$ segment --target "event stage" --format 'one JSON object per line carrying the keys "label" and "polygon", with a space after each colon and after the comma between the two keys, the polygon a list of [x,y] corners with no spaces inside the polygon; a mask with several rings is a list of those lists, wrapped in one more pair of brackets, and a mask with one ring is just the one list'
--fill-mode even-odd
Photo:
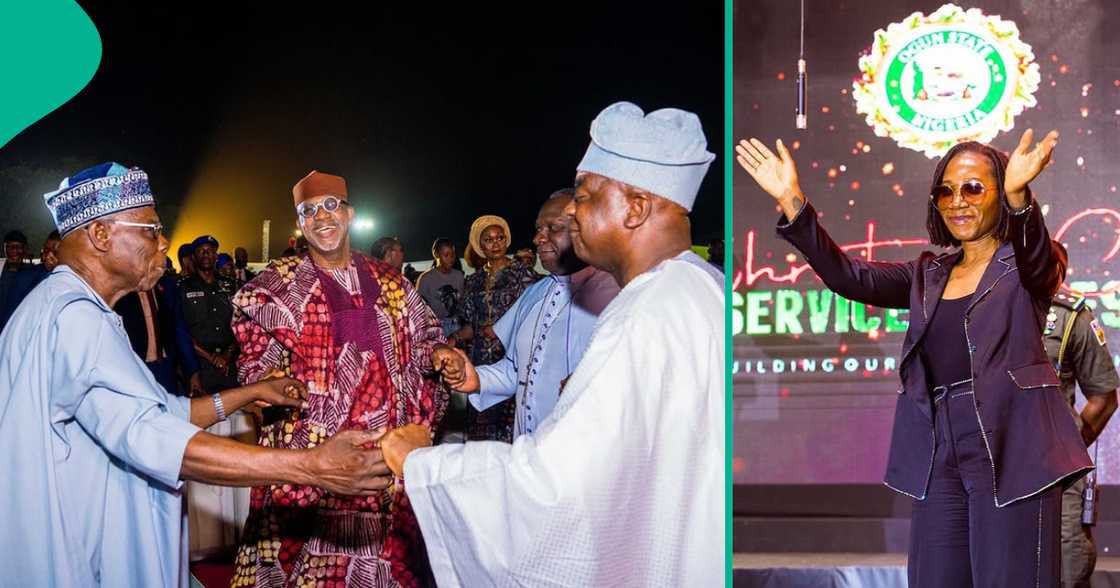
{"label": "event stage", "polygon": [[[899,553],[876,554],[856,553],[735,553],[733,561],[733,585],[738,588],[906,588],[906,555]],[[1104,556],[1099,559],[1091,581],[1094,588],[1120,588],[1120,556]]]}

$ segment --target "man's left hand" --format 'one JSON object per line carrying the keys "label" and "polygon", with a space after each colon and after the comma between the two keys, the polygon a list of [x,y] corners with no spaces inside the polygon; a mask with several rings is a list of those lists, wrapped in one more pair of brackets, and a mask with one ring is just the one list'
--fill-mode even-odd
{"label": "man's left hand", "polygon": [[414,449],[431,446],[431,434],[428,428],[421,425],[410,424],[391,430],[382,437],[378,443],[386,464],[397,477],[403,477],[403,466],[408,454]]}
{"label": "man's left hand", "polygon": [[255,397],[255,405],[264,408],[275,406],[279,406],[295,408],[305,408],[308,392],[305,384],[292,378],[284,377],[282,378],[270,378],[257,383],[257,393]]}

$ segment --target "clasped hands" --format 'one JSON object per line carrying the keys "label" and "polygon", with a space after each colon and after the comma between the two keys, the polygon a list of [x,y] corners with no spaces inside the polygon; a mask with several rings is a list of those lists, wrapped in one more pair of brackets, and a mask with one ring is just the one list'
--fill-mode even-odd
{"label": "clasped hands", "polygon": [[429,429],[423,425],[410,424],[391,429],[381,428],[369,431],[347,430],[339,432],[309,451],[308,458],[303,462],[306,469],[308,483],[333,493],[345,495],[371,495],[384,490],[391,484],[393,475],[403,479],[403,467],[406,457],[412,450],[431,445],[431,437]]}
{"label": "clasped hands", "polygon": [[[311,450],[308,472],[311,484],[335,493],[347,495],[367,495],[386,489],[391,481],[390,474],[403,478],[404,459],[414,449],[431,445],[431,433],[427,427],[414,423],[391,429],[381,428],[371,431],[348,430],[339,432],[322,444]],[[307,408],[308,389],[304,383],[286,376],[281,371],[275,371],[252,387],[256,404],[263,407],[280,406],[303,409]]]}
{"label": "clasped hands", "polygon": [[[382,428],[372,431],[342,431],[314,449],[318,482],[315,484],[336,493],[365,495],[387,488],[390,481],[389,474],[402,478],[405,459],[413,450],[431,445],[431,431],[426,427],[414,423],[391,429]],[[464,352],[446,345],[436,345],[432,355],[433,365],[450,387],[461,392],[477,392],[479,388],[478,374]],[[356,472],[364,472],[365,479],[354,480]]]}
{"label": "clasped hands", "polygon": [[463,393],[474,393],[479,391],[480,385],[478,375],[472,363],[464,352],[456,348],[445,345],[435,345],[432,354],[432,364],[435,370],[440,373],[445,383],[455,391]]}

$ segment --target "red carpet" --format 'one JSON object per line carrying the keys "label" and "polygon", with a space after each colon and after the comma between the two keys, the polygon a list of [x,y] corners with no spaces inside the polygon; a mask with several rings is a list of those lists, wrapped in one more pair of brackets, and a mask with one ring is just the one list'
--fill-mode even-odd
{"label": "red carpet", "polygon": [[232,579],[234,568],[231,558],[224,557],[222,558],[212,558],[195,562],[190,565],[190,570],[193,576],[207,588],[228,588]]}

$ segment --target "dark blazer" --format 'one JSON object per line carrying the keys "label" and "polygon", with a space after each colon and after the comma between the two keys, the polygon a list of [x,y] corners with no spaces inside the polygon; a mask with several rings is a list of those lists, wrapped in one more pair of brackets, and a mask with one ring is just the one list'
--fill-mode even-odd
{"label": "dark blazer", "polygon": [[[159,365],[148,364],[157,378],[172,395],[187,389],[187,381],[199,368],[190,338],[187,334],[181,314],[176,307],[179,298],[173,276],[160,279],[155,289],[157,302],[156,321],[160,335],[159,346],[164,358],[154,363]],[[138,292],[132,292],[122,297],[113,309],[122,319],[122,323],[135,353],[143,360],[146,355],[148,343],[147,326]],[[176,377],[181,374],[182,380]]]}
{"label": "dark blazer", "polygon": [[[965,316],[964,328],[970,353],[976,412],[993,469],[997,508],[1034,495],[1058,483],[1070,483],[1094,467],[1059,388],[1059,380],[1045,353],[1042,337],[1044,318],[1052,297],[1063,281],[1066,265],[1065,249],[1050,239],[1038,206],[1032,202],[1029,209],[1011,217],[1011,239],[1000,247],[983,274]],[[780,217],[777,232],[800,251],[827,287],[848,299],[886,308],[909,308],[910,322],[903,346],[899,370],[901,381],[884,484],[921,501],[926,496],[935,449],[930,388],[918,350],[927,326],[941,298],[951,270],[963,253],[938,255],[924,251],[916,260],[904,263],[869,262],[846,255],[819,225],[816,211],[807,203],[791,223]]]}

